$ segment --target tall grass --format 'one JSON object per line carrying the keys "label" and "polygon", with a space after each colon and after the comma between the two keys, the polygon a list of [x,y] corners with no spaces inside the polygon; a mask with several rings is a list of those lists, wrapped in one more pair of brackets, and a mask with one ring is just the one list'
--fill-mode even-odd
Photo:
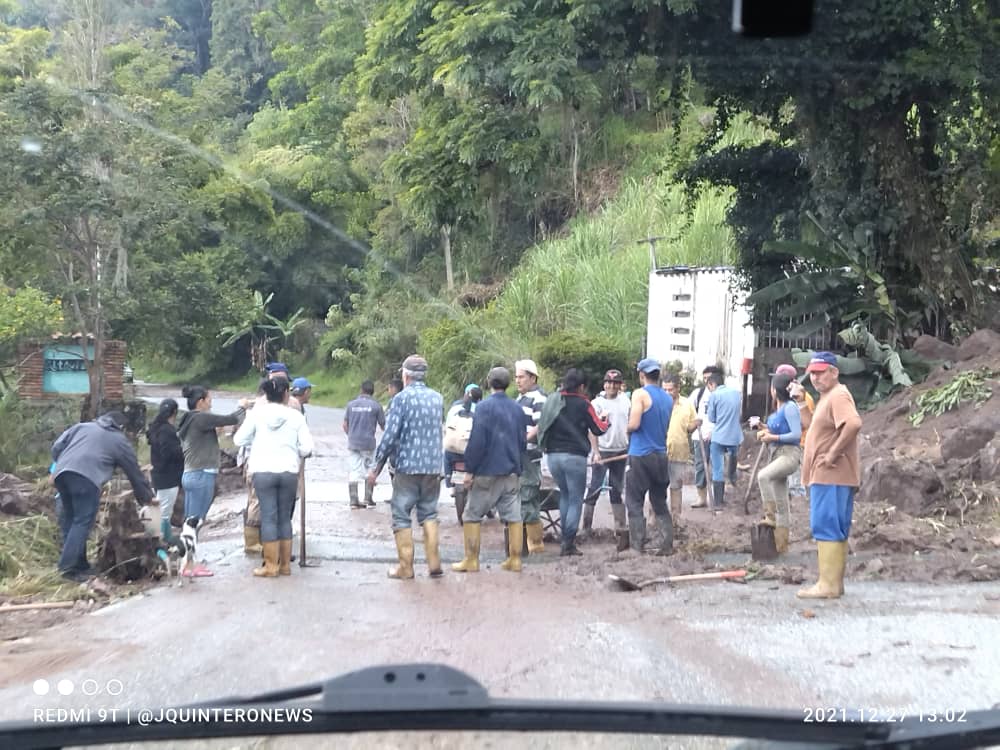
{"label": "tall grass", "polygon": [[596,215],[573,222],[568,236],[541,244],[529,252],[497,302],[497,321],[505,328],[528,340],[569,329],[585,334],[611,334],[638,352],[645,331],[648,281],[651,265],[647,237],[665,237],[656,244],[656,266],[685,265],[725,265],[735,260],[731,233],[724,221],[732,190],[715,188],[704,190],[689,208],[686,203],[683,187],[673,182],[668,174],[625,182],[618,196]]}

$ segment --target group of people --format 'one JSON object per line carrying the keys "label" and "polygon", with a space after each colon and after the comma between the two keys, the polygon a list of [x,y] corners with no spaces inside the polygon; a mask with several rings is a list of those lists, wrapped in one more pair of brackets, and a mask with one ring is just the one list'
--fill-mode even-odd
{"label": "group of people", "polygon": [[[472,418],[460,452],[445,456],[444,398],[425,383],[429,365],[417,354],[405,359],[387,411],[374,398],[374,384],[367,380],[344,412],[351,460],[349,488],[351,508],[374,507],[373,487],[387,465],[392,479],[392,523],[399,562],[388,573],[397,580],[414,578],[413,510],[422,529],[430,576],[442,576],[437,509],[441,477],[460,461],[464,557],[451,568],[458,573],[479,571],[481,523],[494,512],[507,527],[507,557],[501,569],[519,573],[523,555],[544,552],[541,518],[543,465],[558,487],[562,556],[581,555],[576,542],[582,520],[585,535],[592,529],[594,509],[607,480],[619,551],[642,553],[651,542],[656,554],[670,554],[681,527],[683,478],[693,458],[699,500],[691,507],[723,512],[727,483],[736,483],[736,457],[743,437],[741,392],[728,386],[718,366],[704,368],[702,385],[688,397],[681,395],[679,378],[648,357],[635,367],[639,387],[629,395],[620,369],[606,371],[601,394],[591,402],[585,372],[569,368],[555,393],[547,394],[538,386],[538,368],[530,358],[515,362],[516,400],[507,396],[512,380],[509,369],[495,366],[486,377],[487,392],[472,383],[448,413]],[[233,441],[243,449],[250,486],[245,533],[248,551],[260,551],[263,561],[254,576],[290,575],[292,520],[304,459],[313,453],[313,440],[303,414],[312,386],[304,379],[290,380],[286,366],[273,362],[254,402],[244,398],[230,415],[213,415],[211,393],[201,386],[184,387],[187,409],[180,416],[177,401],[165,398],[147,432],[153,466],[151,487],[124,432],[125,416],[117,411],[69,428],[52,446],[52,478],[60,494],[63,547],[58,569],[70,580],[85,580],[94,573],[86,559],[85,544],[96,517],[101,488],[117,466],[125,470],[140,504],[159,504],[163,541],[172,542],[170,519],[179,488],[184,488],[184,517],[205,519],[212,502],[220,463],[218,429],[237,426]],[[849,391],[840,383],[835,354],[818,352],[805,369],[821,399],[816,403],[799,382],[793,365],[780,366],[769,384],[774,411],[757,428],[756,438],[770,448],[770,460],[758,475],[766,524],[773,526],[777,551],[787,551],[790,510],[789,484],[799,475],[809,494],[811,531],[819,546],[819,582],[799,592],[804,598],[841,596],[855,489],[860,485],[858,442],[861,420]],[[647,497],[656,519],[657,539],[648,540],[645,513]],[[203,564],[192,575],[212,575]],[[384,430],[376,446],[376,427]],[[363,502],[357,485],[365,483]]]}
{"label": "group of people", "polygon": [[[692,507],[719,513],[726,508],[726,485],[736,483],[738,450],[744,439],[741,392],[727,385],[722,370],[713,365],[702,371],[703,383],[687,398],[680,393],[680,379],[651,358],[640,361],[635,369],[639,388],[628,395],[621,370],[607,370],[599,397],[589,400],[586,375],[573,367],[565,373],[556,392],[548,395],[538,387],[538,368],[529,358],[515,362],[516,400],[507,396],[512,377],[505,367],[494,367],[486,377],[487,393],[477,394],[478,386],[470,385],[450,413],[467,412],[472,421],[463,453],[444,456],[443,398],[426,384],[427,361],[415,354],[402,363],[403,390],[393,397],[366,484],[373,486],[387,462],[394,461],[392,520],[399,562],[389,573],[392,578],[412,579],[414,552],[411,517],[414,508],[422,526],[430,576],[441,576],[437,510],[442,463],[450,468],[460,462],[464,558],[451,566],[455,572],[478,572],[482,521],[493,511],[507,527],[507,557],[500,568],[520,572],[523,555],[544,552],[540,519],[543,465],[559,489],[561,556],[580,555],[577,539],[581,523],[585,534],[592,529],[595,504],[605,488],[609,491],[619,551],[644,552],[650,543],[655,554],[670,554],[681,527],[683,480],[693,459],[699,499]],[[774,409],[763,422],[751,420],[757,438],[771,454],[758,476],[764,511],[763,523],[773,527],[778,552],[786,552],[789,544],[790,486],[801,480],[809,489],[811,530],[819,548],[820,581],[798,593],[804,598],[841,596],[854,493],[860,482],[857,438],[862,424],[849,391],[840,383],[835,354],[819,352],[805,369],[821,399],[817,404],[800,383],[794,365],[779,366],[768,387]],[[657,538],[648,539],[645,512],[647,498],[656,519]]]}

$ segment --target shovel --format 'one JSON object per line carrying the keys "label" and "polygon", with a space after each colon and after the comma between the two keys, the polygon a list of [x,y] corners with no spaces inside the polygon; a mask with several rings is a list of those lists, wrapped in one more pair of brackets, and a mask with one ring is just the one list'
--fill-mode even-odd
{"label": "shovel", "polygon": [[318,567],[322,564],[318,561],[307,561],[306,554],[306,497],[304,471],[305,460],[301,458],[299,473],[299,496],[300,500],[299,504],[300,522],[300,553],[298,559],[298,563],[300,567]]}
{"label": "shovel", "polygon": [[656,578],[637,582],[609,573],[609,578],[621,591],[637,591],[649,586],[665,583],[672,583],[689,581],[727,579],[737,579],[744,578],[747,574],[747,570],[735,570],[706,573],[680,575]]}

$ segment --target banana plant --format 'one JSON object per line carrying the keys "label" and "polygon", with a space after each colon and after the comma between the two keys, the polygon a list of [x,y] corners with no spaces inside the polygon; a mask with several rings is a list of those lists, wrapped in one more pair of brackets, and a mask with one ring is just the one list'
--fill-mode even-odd
{"label": "banana plant", "polygon": [[772,309],[777,317],[791,321],[809,315],[807,320],[788,331],[790,336],[807,337],[828,325],[846,323],[862,317],[867,319],[871,327],[894,339],[902,321],[885,279],[875,266],[873,253],[866,252],[870,246],[872,232],[862,225],[854,229],[854,246],[849,246],[829,234],[812,215],[807,213],[807,217],[815,224],[826,240],[822,245],[798,241],[775,241],[763,243],[763,252],[794,256],[793,273],[753,293],[747,301],[759,309]]}
{"label": "banana plant", "polygon": [[254,291],[251,303],[245,313],[241,322],[223,328],[218,335],[227,337],[222,344],[223,349],[249,336],[249,348],[252,365],[259,371],[263,371],[270,357],[271,344],[279,337],[270,334],[278,327],[270,321],[276,320],[266,310],[273,298],[273,292],[265,298],[259,291]]}

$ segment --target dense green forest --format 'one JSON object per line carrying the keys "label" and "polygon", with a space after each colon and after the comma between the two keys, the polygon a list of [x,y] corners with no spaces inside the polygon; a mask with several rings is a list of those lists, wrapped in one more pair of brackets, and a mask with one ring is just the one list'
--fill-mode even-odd
{"label": "dense green forest", "polygon": [[795,40],[749,40],[731,33],[727,3],[669,0],[0,0],[0,309],[0,359],[9,364],[16,341],[60,329],[124,338],[145,366],[188,376],[235,377],[267,355],[288,359],[298,371],[385,376],[418,347],[431,359],[437,385],[453,389],[491,364],[585,340],[635,358],[643,346],[650,235],[660,264],[735,264],[759,307],[792,317],[812,311],[820,322],[864,316],[881,337],[903,342],[924,331],[952,338],[998,316],[987,273],[1000,255],[1000,112],[998,108],[1000,5],[996,0],[831,0],[820,5],[813,35]]}

